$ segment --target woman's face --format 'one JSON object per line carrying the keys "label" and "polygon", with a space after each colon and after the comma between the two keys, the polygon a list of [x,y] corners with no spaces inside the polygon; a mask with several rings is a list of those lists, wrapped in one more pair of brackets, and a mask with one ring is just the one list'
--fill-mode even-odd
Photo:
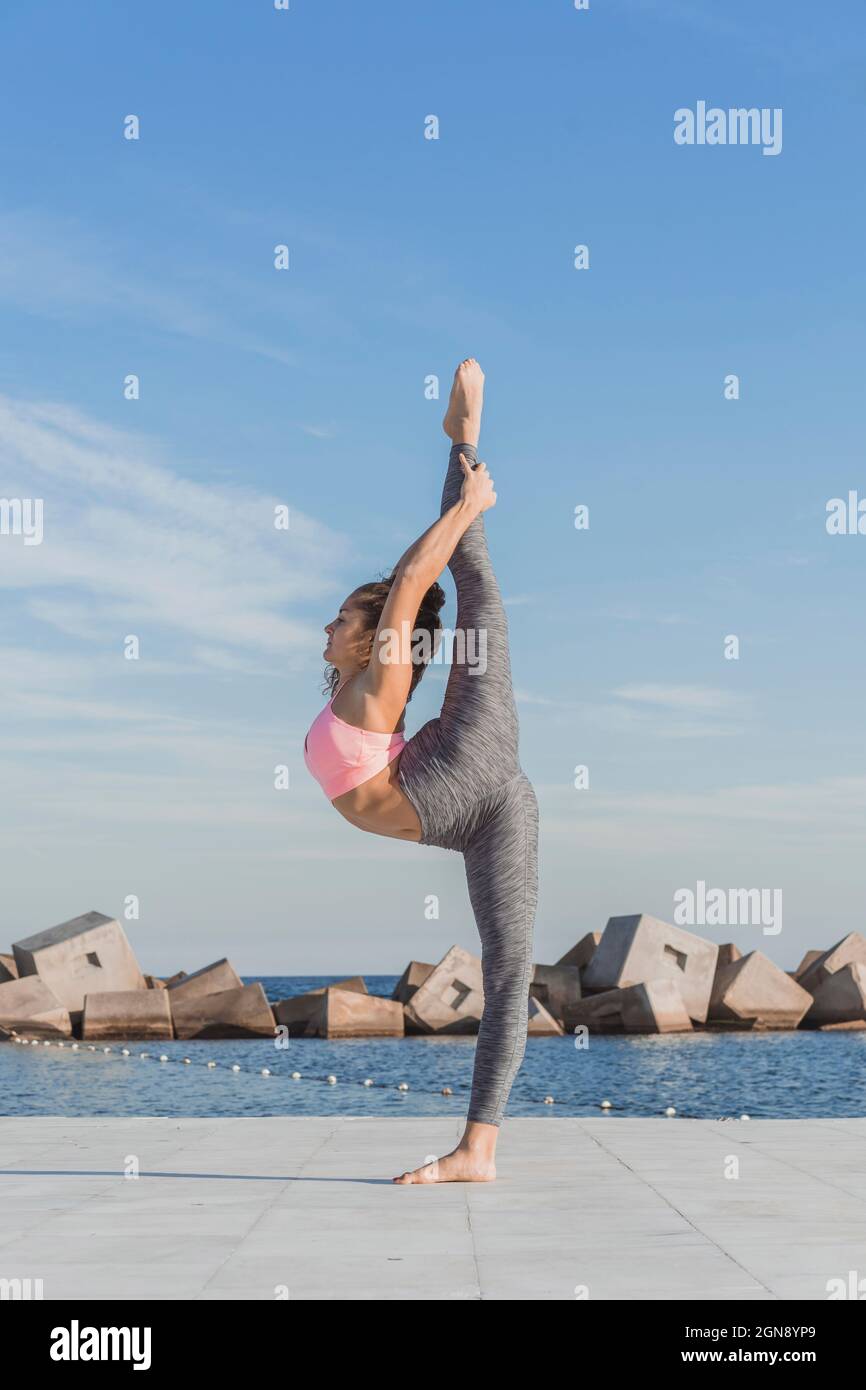
{"label": "woman's face", "polygon": [[368,663],[372,648],[373,632],[365,626],[367,619],[359,606],[350,596],[343,603],[336,618],[325,626],[328,641],[322,656],[341,672],[363,669]]}

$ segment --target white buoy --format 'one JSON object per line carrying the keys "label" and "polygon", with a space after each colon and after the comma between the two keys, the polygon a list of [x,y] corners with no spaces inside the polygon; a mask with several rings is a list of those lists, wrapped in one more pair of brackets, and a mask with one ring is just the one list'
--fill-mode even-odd
{"label": "white buoy", "polygon": [[121,1055],[126,1056],[130,1056],[130,1050],[125,1048],[124,1048],[122,1049],[121,1050]]}
{"label": "white buoy", "polygon": [[165,1063],[169,1060],[167,1055],[163,1054],[164,1055],[161,1055],[159,1059],[161,1063]]}
{"label": "white buoy", "polygon": [[65,1043],[63,1041],[59,1041],[57,1045],[61,1048],[65,1047]]}
{"label": "white buoy", "polygon": [[143,1052],[139,1054],[141,1060],[147,1059],[149,1057],[149,1053]]}
{"label": "white buoy", "polygon": [[676,1115],[676,1110],[674,1106],[670,1106],[665,1109],[665,1115],[668,1117],[672,1117]]}
{"label": "white buoy", "polygon": [[113,1050],[109,1047],[107,1046],[103,1048],[103,1052],[105,1053],[109,1053]]}
{"label": "white buoy", "polygon": [[43,1046],[49,1047],[52,1043],[48,1040],[44,1040],[43,1042]]}
{"label": "white buoy", "polygon": [[402,1082],[398,1085],[397,1089],[405,1092],[410,1089],[408,1083]]}
{"label": "white buoy", "polygon": [[261,1068],[261,1075],[266,1076],[271,1076],[271,1071],[267,1068]]}
{"label": "white buoy", "polygon": [[296,1080],[301,1079],[301,1073],[295,1070],[291,1075],[292,1079]]}
{"label": "white buoy", "polygon": [[364,1080],[363,1085],[367,1087],[373,1086],[374,1083],[372,1079],[368,1078]]}
{"label": "white buoy", "polygon": [[555,1103],[552,1096],[549,1095],[544,1098],[544,1104],[551,1105]]}
{"label": "white buoy", "polygon": [[191,1064],[191,1059],[187,1057],[183,1059],[184,1064]]}
{"label": "white buoy", "polygon": [[741,1114],[740,1119],[744,1121],[748,1121],[751,1117],[747,1114]]}
{"label": "white buoy", "polygon": [[79,1046],[78,1042],[73,1042],[71,1045],[72,1050],[78,1050]]}
{"label": "white buoy", "polygon": [[216,1063],[212,1060],[207,1062],[207,1065],[208,1069],[212,1069],[216,1067]]}
{"label": "white buoy", "polygon": [[240,1072],[241,1068],[238,1064],[233,1064],[231,1068],[232,1072]]}
{"label": "white buoy", "polygon": [[337,1079],[335,1075],[329,1075],[326,1079],[328,1084],[332,1085],[337,1083]]}
{"label": "white buoy", "polygon": [[96,1049],[94,1045],[89,1045],[88,1050],[93,1051],[97,1050]]}
{"label": "white buoy", "polygon": [[613,1108],[612,1103],[606,1099],[601,1102],[600,1107],[603,1110],[609,1110]]}

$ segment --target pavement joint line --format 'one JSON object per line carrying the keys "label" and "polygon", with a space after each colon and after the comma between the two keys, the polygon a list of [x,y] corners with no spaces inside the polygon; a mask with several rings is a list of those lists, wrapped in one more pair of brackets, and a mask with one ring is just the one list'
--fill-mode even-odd
{"label": "pavement joint line", "polygon": [[[462,1184],[467,1220],[467,1226],[471,1242],[472,1260],[475,1276],[475,1283],[477,1290],[477,1298],[470,1301],[483,1301],[483,1289],[475,1231],[472,1222],[472,1210],[471,1199],[473,1184]],[[456,1131],[459,1141],[460,1122],[457,1124]]]}
{"label": "pavement joint line", "polygon": [[[760,1135],[756,1134],[755,1138],[749,1142],[754,1148],[760,1152],[762,1157],[788,1169],[793,1172],[797,1172],[814,1182],[819,1182],[825,1187],[834,1189],[859,1202],[866,1203],[866,1193],[851,1192],[848,1188],[830,1180],[825,1176],[818,1176],[812,1171],[788,1160],[775,1153],[769,1153],[760,1145],[767,1140],[762,1141]],[[827,1126],[838,1132],[837,1126]],[[724,1131],[725,1135],[732,1132]],[[705,1122],[711,1124],[716,1122]]]}
{"label": "pavement joint line", "polygon": [[[85,1206],[90,1202],[112,1191],[118,1179],[123,1179],[123,1170],[118,1170],[117,1176],[97,1191],[92,1192],[87,1196],[83,1195],[75,1202],[74,1209],[76,1215],[82,1212]],[[29,1238],[57,1219],[57,1212],[52,1210],[44,1214],[43,1218],[38,1220],[24,1232],[18,1233],[18,1239]],[[9,1246],[15,1243],[14,1239],[1,1246],[5,1254],[9,1250]],[[190,1140],[185,1140],[175,1152],[180,1152],[189,1145]],[[108,1116],[90,1117],[97,1120],[116,1118]],[[8,1171],[4,1171],[2,1176],[13,1176],[14,1174]],[[88,1170],[82,1170],[86,1176]]]}
{"label": "pavement joint line", "polygon": [[[813,1209],[839,1185],[823,1179],[822,1160],[850,1165],[853,1179],[863,1146],[859,1121],[754,1121],[747,1148],[772,1208],[729,1226],[717,1188],[699,1192],[713,1149],[737,1144],[747,1133],[710,1119],[662,1132],[663,1119],[626,1118],[619,1127],[603,1116],[571,1117],[543,1131],[533,1117],[514,1117],[508,1181],[420,1197],[397,1200],[387,1179],[357,1175],[381,1170],[381,1155],[399,1147],[435,1152],[431,1129],[451,1149],[462,1122],[455,1116],[351,1117],[100,1117],[21,1117],[0,1127],[1,1151],[21,1164],[59,1148],[108,1170],[122,1144],[158,1152],[165,1167],[187,1158],[206,1178],[219,1165],[246,1179],[251,1162],[275,1170],[272,1185],[246,1182],[229,1218],[202,1228],[195,1208],[209,1205],[204,1187],[174,1181],[143,1253],[136,1251],[134,1223],[113,1216],[148,1196],[96,1181],[87,1197],[60,1209],[69,1237],[61,1241],[53,1296],[61,1297],[73,1280],[95,1296],[214,1298],[236,1286],[242,1297],[271,1299],[263,1275],[289,1281],[292,1298],[396,1298],[479,1301],[538,1297],[571,1300],[571,1266],[585,1267],[603,1299],[681,1297],[778,1302],[789,1296],[824,1300],[823,1281],[841,1259],[858,1258],[864,1240],[846,1235],[845,1216],[851,1193],[839,1187],[837,1232],[828,1234]],[[538,1173],[563,1186],[567,1224],[579,1232],[587,1198],[577,1177],[581,1164],[598,1173],[623,1250],[588,1247],[584,1261],[578,1234],[561,1249],[558,1204],[549,1205]],[[52,1259],[54,1209],[42,1209],[35,1224],[0,1243],[0,1262],[20,1261],[30,1246],[40,1260]],[[314,1255],[309,1281],[301,1269],[284,1274],[285,1232],[298,1216],[302,1219],[302,1247]],[[58,1184],[47,1176],[32,1183],[32,1203],[62,1201],[74,1183]],[[408,1259],[403,1276],[383,1258],[364,1264],[364,1229],[375,1230],[378,1254]],[[270,1160],[289,1150],[296,1174],[284,1177]],[[809,1153],[813,1171],[784,1161],[785,1152]],[[209,1231],[206,1249],[194,1254],[196,1232]],[[638,1269],[628,1251],[635,1242],[646,1252]],[[166,1241],[178,1242],[172,1265],[164,1254]],[[633,1290],[646,1265],[647,1285],[639,1295]],[[320,1189],[314,1169],[338,1186]],[[795,1223],[790,1239],[781,1227],[787,1216]],[[800,1222],[802,1192],[808,1193],[808,1209]],[[545,1267],[545,1240],[555,1264]],[[595,1225],[606,1219],[595,1201]],[[628,1235],[630,1215],[639,1233]],[[447,1212],[450,1238],[440,1219]],[[678,1174],[687,1191],[677,1193]]]}
{"label": "pavement joint line", "polygon": [[[774,1297],[772,1290],[728,1251],[704,1230],[697,1226],[694,1221],[669,1198],[664,1195],[646,1175],[642,1175],[617,1153],[602,1144],[598,1144],[602,1149],[623,1166],[638,1180],[651,1190],[664,1205],[681,1217],[695,1233],[701,1236],[704,1240],[744,1273],[749,1279],[754,1281],[769,1294]],[[713,1122],[694,1121],[701,1126]]]}
{"label": "pavement joint line", "polygon": [[316,1146],[311,1149],[301,1163],[297,1173],[287,1179],[279,1188],[275,1189],[272,1198],[258,1213],[249,1227],[200,1289],[198,1295],[200,1297],[238,1252],[243,1243],[250,1237],[256,1227],[271,1210],[278,1199],[288,1189],[292,1191],[292,1185],[301,1174],[306,1166],[328,1145],[335,1135],[342,1127],[342,1117],[337,1117],[337,1121]]}

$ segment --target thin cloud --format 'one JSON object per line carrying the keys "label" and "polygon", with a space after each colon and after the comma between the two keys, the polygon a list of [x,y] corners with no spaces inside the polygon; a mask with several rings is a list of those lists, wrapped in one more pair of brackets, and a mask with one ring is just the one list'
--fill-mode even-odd
{"label": "thin cloud", "polygon": [[[88,317],[109,310],[114,318],[129,316],[138,324],[149,323],[166,332],[232,347],[291,367],[298,364],[297,354],[245,327],[240,309],[233,314],[213,308],[215,282],[223,292],[227,282],[223,270],[215,271],[197,299],[187,286],[172,288],[169,271],[162,271],[158,277],[141,271],[128,279],[110,268],[117,263],[115,248],[75,224],[47,224],[43,214],[15,213],[0,215],[0,297],[32,314],[53,319],[74,316]],[[249,295],[238,296],[238,302],[249,312]],[[184,278],[188,283],[190,272],[185,267]],[[221,303],[225,303],[228,295],[221,293]],[[62,257],[57,252],[58,244],[63,247]]]}
{"label": "thin cloud", "polygon": [[[118,645],[128,633],[149,637],[154,656],[159,652],[158,634],[192,638],[193,644],[279,656],[318,655],[321,644],[319,625],[293,616],[299,604],[333,595],[339,587],[334,567],[349,549],[344,538],[292,506],[292,497],[270,498],[239,487],[202,485],[154,457],[153,447],[140,438],[113,429],[69,407],[51,402],[22,403],[0,396],[0,442],[6,461],[7,493],[44,497],[44,539],[40,546],[6,545],[0,585],[26,593],[30,616],[80,639]],[[277,530],[273,523],[277,504],[290,506],[290,530]]]}
{"label": "thin cloud", "polygon": [[644,683],[617,688],[610,693],[617,698],[665,708],[671,710],[698,713],[714,713],[739,709],[745,698],[736,693],[712,687],[684,685],[680,686],[652,683]]}
{"label": "thin cloud", "polygon": [[330,439],[336,437],[337,431],[336,427],[332,425],[323,425],[307,424],[301,423],[299,427],[306,434],[312,437],[320,439]]}

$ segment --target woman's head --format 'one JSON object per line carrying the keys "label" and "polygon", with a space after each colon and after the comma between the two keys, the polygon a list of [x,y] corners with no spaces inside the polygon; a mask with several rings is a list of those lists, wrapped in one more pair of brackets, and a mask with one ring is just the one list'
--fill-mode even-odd
{"label": "woman's head", "polygon": [[[371,658],[374,638],[385,603],[396,575],[392,574],[386,578],[361,585],[345,599],[336,618],[325,626],[328,642],[323,653],[329,664],[325,678],[325,690],[332,694],[343,676],[365,668]],[[436,646],[436,635],[442,628],[439,613],[445,602],[445,593],[439,584],[434,582],[423,596],[412,631],[413,669],[407,701],[414,691]]]}

